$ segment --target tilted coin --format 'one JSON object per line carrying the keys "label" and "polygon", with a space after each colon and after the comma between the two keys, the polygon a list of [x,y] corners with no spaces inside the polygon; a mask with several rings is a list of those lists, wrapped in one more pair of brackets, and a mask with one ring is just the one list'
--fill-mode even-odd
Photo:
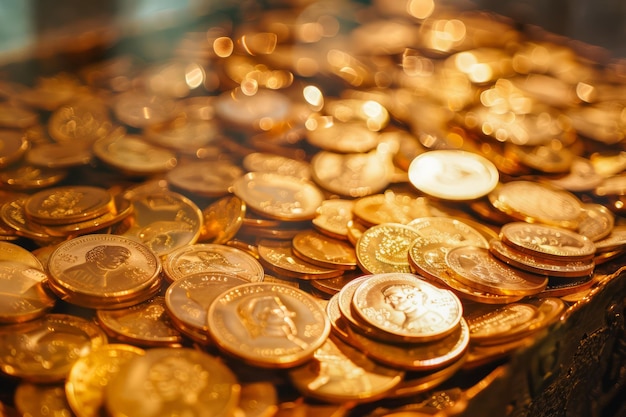
{"label": "tilted coin", "polygon": [[195,156],[212,151],[212,152],[219,153],[221,149],[219,145],[222,137],[221,133],[215,121],[211,120],[196,120],[185,117],[180,117],[169,122],[151,125],[144,129],[144,133],[143,137],[152,144],[169,149],[184,155]]}
{"label": "tilted coin", "polygon": [[24,204],[24,212],[28,218],[40,224],[53,225],[66,224],[95,218],[113,210],[114,206],[113,196],[105,189],[92,186],[64,186],[50,188],[31,195]]}
{"label": "tilted coin", "polygon": [[198,241],[207,243],[224,244],[235,237],[243,223],[246,213],[246,204],[239,198],[233,195],[229,195],[219,199],[202,209],[203,220],[200,234]]}
{"label": "tilted coin", "polygon": [[[390,335],[368,322],[361,319],[359,315],[355,313],[352,303],[355,291],[362,284],[374,275],[366,275],[357,278],[349,282],[340,290],[338,294],[329,301],[327,310],[335,307],[330,304],[336,304],[337,310],[345,324],[352,327],[356,331],[377,340],[393,340],[394,336]],[[350,343],[354,343],[350,339],[344,326],[340,327],[342,323],[333,322],[333,329],[338,330],[342,336],[344,341]]]}
{"label": "tilted coin", "polygon": [[532,295],[540,292],[547,286],[547,277],[526,272],[512,268],[501,262],[491,255],[488,249],[470,246],[453,248],[446,254],[446,262],[456,275],[457,279],[469,286],[486,292],[505,295]]}
{"label": "tilted coin", "polygon": [[129,126],[137,128],[143,128],[152,125],[166,122],[173,119],[180,114],[181,110],[180,104],[173,100],[164,97],[136,91],[128,91],[116,96],[112,109],[118,120]]}
{"label": "tilted coin", "polygon": [[59,382],[66,378],[75,362],[90,351],[107,343],[106,334],[93,322],[76,316],[61,314],[48,314],[40,318],[23,323],[0,326],[0,368],[5,374],[21,378],[34,383],[44,383]]}
{"label": "tilted coin", "polygon": [[324,200],[317,210],[317,215],[312,221],[313,226],[319,231],[331,237],[347,240],[348,230],[347,224],[352,218],[352,212],[354,205],[353,200],[335,199]]}
{"label": "tilted coin", "polygon": [[308,396],[335,403],[343,403],[349,401],[354,401],[358,403],[373,401],[384,397],[387,392],[399,384],[403,376],[403,371],[378,364],[370,359],[362,352],[334,338],[327,338],[324,344],[315,351],[313,359],[307,363],[289,371],[289,377],[296,389]]}
{"label": "tilted coin", "polygon": [[60,241],[59,237],[54,237],[47,233],[43,227],[32,222],[29,222],[24,212],[24,206],[27,200],[27,196],[21,195],[15,197],[13,200],[5,202],[0,208],[0,216],[4,224],[15,231],[16,235],[25,237],[35,241],[51,243]]}
{"label": "tilted coin", "polygon": [[155,253],[160,256],[166,255],[180,247],[195,243],[199,237],[202,223],[202,212],[194,202],[181,194],[169,191],[136,195],[131,200],[133,207],[133,213],[125,219],[126,223],[120,226],[119,234],[132,238],[144,243]]}
{"label": "tilted coin", "polygon": [[381,192],[389,185],[393,171],[392,163],[388,154],[376,151],[371,151],[367,153],[356,153],[342,154],[326,151],[321,151],[314,155],[311,161],[312,178],[319,186],[331,192],[347,197],[361,197]]}
{"label": "tilted coin", "polygon": [[570,165],[568,174],[559,178],[547,179],[545,180],[553,186],[573,192],[579,192],[592,191],[602,183],[605,177],[597,172],[590,160],[582,157],[575,157]]}
{"label": "tilted coin", "polygon": [[41,189],[55,185],[67,178],[69,172],[65,169],[51,168],[46,168],[33,165],[24,162],[0,171],[0,182],[5,188],[18,191],[23,190],[28,190]]}
{"label": "tilted coin", "polygon": [[239,398],[240,386],[234,373],[218,359],[204,352],[187,348],[154,348],[146,351],[144,355],[133,357],[110,379],[105,389],[104,401],[106,412],[113,416],[133,415],[139,417],[151,417],[159,415],[174,415],[227,417],[233,414]]}
{"label": "tilted coin", "polygon": [[582,208],[582,203],[575,195],[563,190],[556,189],[542,183],[518,180],[502,184],[488,195],[493,206],[518,220],[541,223],[565,228],[574,229],[579,225]]}
{"label": "tilted coin", "polygon": [[626,247],[626,226],[618,225],[613,228],[610,235],[598,241],[594,242],[597,251],[602,253],[611,251],[620,250]]}
{"label": "tilted coin", "polygon": [[455,150],[437,150],[423,153],[417,156],[411,163],[409,167],[409,178],[411,182],[417,189],[435,197],[447,200],[472,200],[489,194],[498,184],[499,172],[492,162],[480,155],[468,152]]}
{"label": "tilted coin", "polygon": [[219,160],[221,161],[198,161],[178,164],[175,168],[166,173],[167,182],[177,189],[203,197],[220,197],[228,194],[228,191],[235,181],[243,175],[243,170],[231,161]]}
{"label": "tilted coin", "polygon": [[333,268],[345,270],[351,270],[356,268],[357,262],[355,250],[350,244],[344,241],[328,237],[322,234],[312,230],[307,230],[297,234],[292,240],[292,249],[294,254],[302,259],[315,265],[327,268]]}
{"label": "tilted coin", "polygon": [[218,272],[236,276],[249,282],[262,281],[264,276],[264,269],[257,259],[242,250],[224,245],[204,243],[206,244],[195,244],[181,247],[170,253],[163,259],[163,269],[166,276],[172,282],[195,273]]}
{"label": "tilted coin", "polygon": [[243,168],[249,172],[265,172],[276,173],[282,175],[288,175],[309,180],[311,177],[310,166],[308,162],[269,153],[255,152],[245,156],[242,162]]}
{"label": "tilted coin", "polygon": [[353,215],[366,225],[371,226],[383,223],[396,223],[407,224],[416,218],[432,216],[428,200],[424,197],[419,197],[404,193],[396,193],[389,190],[382,194],[376,194],[359,198],[354,202]]}
{"label": "tilted coin", "polygon": [[9,242],[4,242],[0,241],[0,262],[8,261],[23,264],[29,267],[43,271],[45,270],[44,265],[38,257],[32,252],[17,244]]}
{"label": "tilted coin", "polygon": [[5,168],[21,159],[30,148],[30,144],[24,135],[17,131],[2,129],[4,130],[0,130],[0,142],[2,145],[2,149],[0,153],[0,168]]}
{"label": "tilted coin", "polygon": [[365,272],[372,274],[394,272],[410,272],[408,257],[408,250],[413,241],[420,236],[412,227],[406,225],[395,223],[384,223],[372,227],[364,231],[357,241],[355,246],[358,263],[360,268]]}
{"label": "tilted coin", "polygon": [[468,323],[470,330],[470,335],[472,343],[477,343],[493,341],[498,341],[503,337],[519,334],[524,330],[530,327],[531,321],[538,313],[537,308],[532,305],[519,302],[509,304],[495,308],[482,306],[468,311],[464,316]]}
{"label": "tilted coin", "polygon": [[286,368],[300,365],[311,359],[317,349],[324,343],[330,332],[330,323],[324,311],[311,295],[299,289],[283,284],[264,282],[244,284],[221,294],[211,305],[208,312],[208,327],[212,338],[221,350],[244,361],[258,366],[276,368]]}
{"label": "tilted coin", "polygon": [[[331,119],[330,123],[325,123],[323,119],[316,123],[309,123],[317,125],[315,128],[307,131],[307,140],[310,144],[326,151],[340,153],[362,153],[371,151],[378,145],[378,134],[368,128],[365,124],[356,122],[346,123]],[[310,119],[311,122],[316,119]]]}
{"label": "tilted coin", "polygon": [[87,165],[93,159],[92,146],[90,142],[72,141],[65,143],[46,143],[33,146],[27,153],[25,158],[26,162],[34,166],[42,167],[52,169],[62,169]]}
{"label": "tilted coin", "polygon": [[50,256],[48,266],[51,282],[56,293],[59,289],[74,296],[75,300],[80,302],[80,296],[100,301],[99,305],[84,305],[91,308],[116,308],[106,300],[126,299],[141,293],[146,289],[159,282],[159,275],[161,271],[161,264],[158,257],[145,244],[123,236],[102,234],[93,234],[79,237],[69,240],[58,246]]}
{"label": "tilted coin", "polygon": [[166,311],[164,296],[156,296],[146,301],[129,307],[104,310],[97,310],[96,317],[99,324],[110,337],[126,343],[131,343],[138,346],[151,347],[178,346],[182,343],[182,336],[176,329]]}
{"label": "tilted coin", "polygon": [[81,357],[73,364],[65,383],[64,393],[71,409],[78,417],[99,417],[103,411],[105,388],[113,376],[118,372],[134,357],[145,355],[145,350],[131,345],[115,343],[104,345],[92,350],[86,355]]}
{"label": "tilted coin", "polygon": [[[72,416],[72,410],[66,396],[64,388],[62,383],[46,384],[41,384],[25,382],[21,382],[15,390],[13,401],[18,415],[26,415],[34,417],[61,416]],[[4,417],[12,414],[4,411],[4,407],[0,407],[0,411]]]}
{"label": "tilted coin", "polygon": [[502,241],[520,251],[532,254],[539,257],[561,260],[574,260],[579,261],[591,259],[596,251],[596,247],[590,239],[575,232],[557,227],[539,224],[533,224],[522,222],[512,222],[503,226],[500,233]]}
{"label": "tilted coin", "polygon": [[583,209],[581,219],[578,226],[577,232],[595,242],[604,238],[611,234],[615,222],[614,215],[606,206],[595,203],[588,203],[583,205]]}
{"label": "tilted coin", "polygon": [[322,193],[314,183],[303,179],[272,173],[266,173],[250,172],[236,180],[233,185],[233,192],[246,203],[249,208],[265,216],[275,219],[286,221],[298,221],[309,220],[315,217],[317,209],[324,199]]}
{"label": "tilted coin", "polygon": [[293,251],[291,242],[285,241],[266,239],[262,239],[258,244],[259,259],[264,267],[279,275],[287,277],[303,279],[323,279],[337,277],[345,271],[337,268],[329,268],[321,267],[303,260],[295,255]]}
{"label": "tilted coin", "polygon": [[44,315],[50,311],[56,304],[56,298],[47,289],[46,284],[48,277],[41,267],[34,267],[27,264],[14,261],[2,260],[0,264],[0,323],[16,323],[28,321]]}
{"label": "tilted coin", "polygon": [[48,130],[53,139],[58,143],[84,141],[90,143],[96,140],[107,136],[114,128],[109,116],[109,110],[100,99],[92,97],[77,100],[67,103],[53,111],[48,120]]}
{"label": "tilted coin", "polygon": [[526,145],[518,145],[510,143],[506,144],[507,151],[514,155],[519,162],[528,167],[543,173],[554,174],[561,174],[569,172],[576,154],[570,147],[565,147],[562,143],[558,142],[556,146],[551,143],[532,146]]}

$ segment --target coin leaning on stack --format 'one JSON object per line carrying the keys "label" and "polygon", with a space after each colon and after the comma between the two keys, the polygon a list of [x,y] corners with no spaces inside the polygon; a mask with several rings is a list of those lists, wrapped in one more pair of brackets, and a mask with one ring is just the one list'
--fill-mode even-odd
{"label": "coin leaning on stack", "polygon": [[[626,247],[622,178],[623,104],[605,91],[625,84],[618,65],[591,65],[566,47],[530,38],[506,22],[479,14],[451,20],[442,9],[424,17],[411,8],[383,10],[375,1],[359,23],[331,7],[327,12],[286,8],[281,15],[265,10],[243,28],[232,22],[185,35],[164,62],[138,62],[128,55],[24,83],[0,80],[0,298],[1,382],[13,382],[9,403],[25,415],[33,402],[52,410],[51,402],[80,417],[100,415],[297,415],[332,410],[338,415],[380,415],[378,407],[412,406],[446,381],[468,387],[468,381],[455,380],[459,370],[496,366],[516,349],[528,345],[594,286],[596,267],[621,255]],[[561,60],[536,60],[553,52]]]}

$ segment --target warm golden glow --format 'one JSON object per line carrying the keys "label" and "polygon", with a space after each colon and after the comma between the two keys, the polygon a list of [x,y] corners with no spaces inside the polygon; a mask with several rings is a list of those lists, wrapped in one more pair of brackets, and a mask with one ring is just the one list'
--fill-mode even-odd
{"label": "warm golden glow", "polygon": [[228,57],[232,54],[234,47],[233,41],[227,37],[219,37],[214,40],[213,45],[213,49],[215,54],[219,57],[224,58]]}
{"label": "warm golden glow", "polygon": [[197,64],[191,64],[187,66],[185,73],[185,78],[187,86],[191,89],[197,88],[204,84],[205,76],[205,72],[203,68]]}
{"label": "warm golden glow", "polygon": [[257,93],[258,89],[258,83],[256,80],[252,79],[247,79],[241,82],[241,92],[247,96],[252,96]]}
{"label": "warm golden glow", "polygon": [[318,111],[322,109],[324,105],[324,97],[322,91],[318,87],[311,85],[307,85],[303,90],[303,94],[305,101],[314,109],[312,110]]}
{"label": "warm golden glow", "polygon": [[434,0],[409,0],[407,7],[407,12],[412,16],[418,19],[425,19],[431,16],[435,8]]}
{"label": "warm golden glow", "polygon": [[273,33],[257,33],[253,34],[245,35],[241,37],[239,42],[246,52],[251,55],[267,55],[272,53],[275,49],[277,42],[277,35]]}

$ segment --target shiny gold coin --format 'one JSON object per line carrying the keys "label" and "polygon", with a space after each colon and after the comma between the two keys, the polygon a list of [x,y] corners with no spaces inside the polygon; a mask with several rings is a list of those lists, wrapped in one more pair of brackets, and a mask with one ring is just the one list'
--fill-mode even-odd
{"label": "shiny gold coin", "polygon": [[114,128],[109,116],[109,112],[107,108],[101,100],[96,98],[89,98],[87,99],[77,100],[59,107],[53,111],[48,120],[48,131],[51,137],[57,142],[86,142],[91,143],[108,135]]}
{"label": "shiny gold coin", "polygon": [[352,198],[365,196],[381,192],[389,185],[394,170],[390,157],[386,152],[372,151],[363,154],[359,153],[342,154],[325,151],[321,151],[314,155],[311,161],[312,177],[317,184],[326,190],[339,195]]}
{"label": "shiny gold coin", "polygon": [[[43,316],[55,306],[56,298],[47,291],[46,284],[48,277],[41,266],[37,267],[15,261],[3,260],[0,263],[0,323],[18,323],[28,321]],[[1,242],[0,248],[10,243]],[[6,250],[3,255],[7,254]]]}
{"label": "shiny gold coin", "polygon": [[368,228],[368,227],[364,225],[358,221],[354,220],[349,220],[346,225],[347,229],[347,236],[349,241],[355,248],[359,239]]}
{"label": "shiny gold coin", "polygon": [[64,169],[58,169],[44,168],[24,163],[11,168],[0,171],[0,182],[6,189],[21,191],[28,191],[52,186],[57,184],[67,178],[68,171]]}
{"label": "shiny gold coin", "polygon": [[18,324],[11,324],[0,327],[0,368],[5,374],[35,383],[44,383],[59,382],[66,378],[75,362],[82,356],[107,343],[107,338],[104,332],[95,324],[88,320],[74,316],[62,314],[47,314],[41,318]]}
{"label": "shiny gold coin", "polygon": [[420,236],[412,227],[396,223],[384,223],[372,227],[364,231],[358,240],[355,246],[358,263],[360,268],[365,272],[372,274],[395,272],[410,272],[410,268],[408,258],[408,250],[413,241]]}
{"label": "shiny gold coin", "polygon": [[229,91],[223,93],[215,100],[214,107],[216,115],[224,121],[236,127],[248,130],[261,130],[261,122],[276,124],[282,123],[289,118],[292,106],[291,100],[285,95],[277,91],[266,89],[259,89],[256,94],[250,95],[244,94],[241,90]]}
{"label": "shiny gold coin", "polygon": [[560,262],[555,260],[551,262],[549,259],[535,257],[526,253],[518,251],[496,239],[490,241],[490,245],[489,249],[492,254],[501,261],[513,267],[527,271],[536,274],[545,275],[553,277],[573,277],[588,276],[593,272],[595,264],[593,259],[581,261],[564,261]]}
{"label": "shiny gold coin", "polygon": [[470,246],[452,248],[446,255],[446,263],[456,275],[457,280],[473,288],[490,293],[506,295],[522,295],[526,296],[536,294],[542,291],[547,286],[547,277],[528,273],[509,267],[492,256],[487,248]]}
{"label": "shiny gold coin", "polygon": [[203,220],[200,235],[197,241],[207,243],[224,244],[234,238],[243,223],[246,213],[246,204],[239,198],[233,195],[228,195],[208,205],[202,210]]}
{"label": "shiny gold coin", "polygon": [[501,229],[501,239],[504,243],[513,247],[517,250],[522,252],[531,254],[535,256],[558,260],[581,261],[593,258],[596,248],[593,242],[588,238],[570,230],[539,224],[531,224],[523,222],[514,222],[504,225]]}
{"label": "shiny gold coin", "polygon": [[348,223],[352,218],[352,211],[355,203],[351,200],[335,199],[330,200],[324,200],[317,210],[317,215],[312,221],[313,226],[322,233],[335,238],[348,240]]}
{"label": "shiny gold coin", "polygon": [[455,150],[437,150],[423,153],[413,160],[409,168],[409,180],[419,190],[429,195],[446,200],[473,200],[489,194],[497,186],[499,179],[499,172],[492,162],[480,155],[468,152]]}
{"label": "shiny gold coin", "polygon": [[380,365],[370,359],[362,352],[338,340],[327,338],[324,344],[315,351],[314,358],[306,364],[289,371],[289,378],[296,389],[307,396],[334,403],[344,403],[350,401],[360,403],[373,401],[385,397],[387,392],[399,384],[402,379],[404,372],[400,370]]}
{"label": "shiny gold coin", "polygon": [[455,330],[461,319],[463,309],[460,301],[457,296],[447,290],[440,289],[414,275],[406,273],[388,273],[386,274],[377,274],[365,280],[355,290],[352,301],[352,306],[356,314],[363,320],[400,341],[413,342],[431,341],[443,338]]}
{"label": "shiny gold coin", "polygon": [[606,206],[595,203],[588,203],[583,205],[582,215],[577,229],[578,233],[586,237],[595,242],[604,238],[611,234],[615,221],[614,215]]}
{"label": "shiny gold coin", "polygon": [[275,154],[259,152],[247,154],[242,161],[243,168],[248,172],[265,172],[274,173],[282,175],[286,175],[309,180],[311,179],[311,172],[309,163],[303,160],[299,160]]}
{"label": "shiny gold coin", "polygon": [[113,376],[126,366],[129,361],[135,357],[145,355],[145,350],[134,346],[125,344],[107,344],[92,350],[86,355],[78,359],[73,365],[66,380],[64,393],[71,409],[78,417],[97,417],[102,415],[104,402],[105,388]]}
{"label": "shiny gold coin", "polygon": [[319,291],[319,294],[323,294],[325,296],[322,298],[328,298],[333,295],[338,293],[346,285],[350,282],[362,275],[360,271],[356,270],[351,273],[345,273],[340,276],[335,278],[316,280],[310,280],[311,287]]}
{"label": "shiny gold coin", "polygon": [[85,166],[92,160],[93,156],[91,143],[84,141],[72,141],[64,143],[49,143],[39,144],[31,148],[26,155],[25,161],[34,166],[52,169],[65,169],[73,167]]}
{"label": "shiny gold coin", "polygon": [[[17,411],[15,415],[35,417],[72,417],[74,415],[66,397],[65,391],[63,385],[59,383],[51,384],[38,384],[23,382],[16,387],[13,400]],[[0,407],[0,415],[8,417],[14,415],[8,413],[4,414],[3,407]]]}
{"label": "shiny gold coin", "polygon": [[174,326],[166,311],[165,300],[161,295],[140,303],[126,308],[120,308],[96,311],[96,316],[99,324],[110,337],[125,343],[130,343],[138,346],[155,347],[179,346],[183,342],[181,335]]}
{"label": "shiny gold coin", "polygon": [[227,273],[211,271],[190,274],[180,278],[171,284],[167,289],[165,295],[165,306],[168,313],[176,325],[181,322],[183,330],[189,328],[205,333],[208,331],[207,324],[207,312],[212,302],[222,293],[239,285],[249,283],[246,279]]}
{"label": "shiny gold coin", "polygon": [[330,323],[324,311],[312,296],[301,290],[287,285],[264,282],[244,284],[222,294],[211,304],[208,313],[208,327],[212,338],[221,350],[246,362],[257,366],[275,368],[286,368],[303,364],[312,358],[316,350],[324,343],[330,332]]}
{"label": "shiny gold coin", "polygon": [[28,197],[24,195],[16,196],[14,200],[6,202],[0,207],[0,216],[4,224],[15,231],[17,235],[36,241],[50,243],[57,242],[61,239],[53,237],[45,231],[43,227],[28,221],[28,220],[24,212],[24,206]]}
{"label": "shiny gold coin", "polygon": [[618,225],[613,228],[610,235],[598,241],[594,242],[597,252],[605,253],[610,251],[621,250],[626,247],[626,226]]}
{"label": "shiny gold coin", "polygon": [[582,212],[582,205],[580,200],[574,195],[566,191],[552,188],[544,184],[528,181],[513,181],[502,184],[489,194],[489,199],[494,207],[504,212],[515,219],[535,223],[541,223],[565,228],[574,229],[578,226]]}
{"label": "shiny gold coin", "polygon": [[597,172],[590,160],[582,157],[576,157],[572,160],[568,174],[558,178],[547,178],[546,181],[553,186],[559,188],[567,190],[571,192],[581,192],[592,191],[602,183],[605,177]]}
{"label": "shiny gold coin", "polygon": [[277,389],[273,383],[269,381],[260,381],[258,382],[242,382],[240,396],[237,410],[243,413],[244,416],[255,417],[269,417],[275,415],[278,411],[278,406],[279,402]]}
{"label": "shiny gold coin", "polygon": [[46,189],[31,195],[24,204],[24,212],[29,219],[40,224],[49,225],[65,224],[88,220],[95,218],[113,210],[114,202],[111,193],[102,188],[91,186],[63,186]]}
{"label": "shiny gold coin", "polygon": [[250,209],[270,218],[286,221],[298,221],[309,220],[315,217],[317,209],[324,199],[323,194],[315,184],[309,181],[289,176],[271,173],[260,173],[250,172],[236,180],[233,185],[233,193],[243,200]]}
{"label": "shiny gold coin", "polygon": [[5,168],[21,159],[29,149],[30,145],[24,134],[20,133],[19,131],[7,130],[0,130],[0,142],[2,145],[2,149],[0,152],[0,168],[4,169]]}
{"label": "shiny gold coin", "polygon": [[168,280],[175,281],[197,273],[219,272],[236,276],[248,282],[263,281],[264,271],[262,266],[256,258],[237,248],[215,244],[195,244],[181,247],[170,253],[163,259],[163,269]]}
{"label": "shiny gold coin", "polygon": [[221,133],[218,126],[214,120],[200,120],[190,119],[186,117],[181,117],[163,124],[159,124],[149,125],[144,131],[143,137],[149,142],[157,146],[169,149],[180,154],[196,157],[205,153],[219,153],[221,149],[220,147]]}
{"label": "shiny gold coin", "polygon": [[226,195],[236,180],[240,178],[244,173],[242,169],[237,165],[229,161],[222,160],[220,161],[200,161],[181,164],[178,165],[166,174],[166,178],[169,184],[176,189],[189,193],[204,197],[221,197]]}
{"label": "shiny gold coin", "polygon": [[336,277],[342,274],[343,270],[335,268],[325,268],[305,261],[296,256],[293,252],[291,242],[285,241],[266,239],[262,239],[258,244],[259,259],[264,267],[279,275],[287,277],[303,279],[324,279]]}
{"label": "shiny gold coin", "polygon": [[123,236],[100,234],[82,236],[66,241],[57,247],[50,257],[48,264],[51,284],[78,298],[82,297],[101,300],[100,305],[84,305],[93,308],[114,308],[117,306],[106,303],[108,299],[128,299],[151,287],[154,283],[159,281],[159,274],[161,270],[161,264],[157,256],[144,244]]}
{"label": "shiny gold coin", "polygon": [[191,200],[180,194],[169,191],[147,194],[138,194],[131,199],[133,210],[132,214],[125,219],[125,223],[121,225],[117,233],[142,242],[159,256],[163,256],[179,248],[196,242],[200,234],[202,223],[202,213],[198,206]]}
{"label": "shiny gold coin", "polygon": [[216,358],[200,351],[186,348],[154,348],[146,351],[145,355],[133,357],[110,380],[106,386],[104,400],[106,411],[110,416],[130,416],[143,417],[172,415],[228,417],[232,415],[238,402],[240,390],[240,385],[232,371]]}
{"label": "shiny gold coin", "polygon": [[32,252],[17,244],[9,242],[4,242],[0,241],[0,262],[4,262],[7,261],[22,264],[31,268],[37,269],[41,271],[45,271],[44,265],[38,257]]}
{"label": "shiny gold coin", "polygon": [[522,164],[532,169],[548,174],[559,174],[568,173],[572,164],[576,154],[572,147],[564,147],[562,143],[558,141],[554,141],[556,145],[551,142],[546,144],[531,146],[517,145],[509,143],[506,144],[506,150],[512,154]]}
{"label": "shiny gold coin", "polygon": [[93,154],[101,161],[108,166],[130,176],[147,176],[165,173],[175,167],[177,163],[176,155],[172,151],[155,146],[137,136],[114,133],[108,136],[98,140],[93,145]]}
{"label": "shiny gold coin", "polygon": [[529,327],[533,318],[538,314],[537,308],[532,305],[518,302],[495,308],[483,306],[473,309],[468,312],[464,316],[468,323],[470,330],[470,335],[472,343],[476,343],[487,342],[497,340],[504,336],[516,335]]}
{"label": "shiny gold coin", "polygon": [[428,217],[432,215],[428,200],[424,197],[419,197],[403,193],[397,193],[389,190],[381,194],[377,194],[360,198],[355,201],[353,211],[353,215],[357,218],[364,224],[368,226],[372,226],[383,223],[394,223],[407,224],[417,218],[424,217]]}
{"label": "shiny gold coin", "polygon": [[166,122],[173,119],[180,114],[181,109],[180,105],[176,101],[163,97],[135,91],[129,91],[116,96],[112,109],[117,119],[129,126],[136,128],[143,128],[152,125]]}
{"label": "shiny gold coin", "polygon": [[307,126],[313,124],[318,125],[313,129],[308,130],[306,136],[308,142],[312,145],[326,151],[345,154],[350,153],[364,153],[373,150],[378,144],[378,133],[371,130],[363,123],[355,122],[348,123],[330,119],[330,121],[322,120],[317,120],[311,117],[308,122],[316,122],[307,124]]}
{"label": "shiny gold coin", "polygon": [[356,269],[357,263],[356,254],[354,248],[347,242],[340,240],[331,238],[312,230],[307,230],[297,234],[292,241],[292,249],[294,254],[307,262],[326,268],[346,270],[351,270]]}

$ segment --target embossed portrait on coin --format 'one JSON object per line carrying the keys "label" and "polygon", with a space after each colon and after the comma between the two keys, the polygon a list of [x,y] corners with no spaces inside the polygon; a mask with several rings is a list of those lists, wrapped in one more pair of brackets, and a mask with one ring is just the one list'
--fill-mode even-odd
{"label": "embossed portrait on coin", "polygon": [[298,337],[298,330],[294,320],[296,313],[288,309],[279,297],[269,295],[258,297],[248,298],[240,303],[237,309],[238,314],[241,321],[253,339],[263,336],[268,337],[286,338],[302,348],[306,348],[309,345]]}
{"label": "embossed portrait on coin", "polygon": [[98,245],[89,250],[85,254],[85,261],[68,268],[63,273],[64,279],[75,281],[82,286],[87,285],[92,287],[110,290],[115,290],[115,281],[119,279],[127,281],[135,279],[136,270],[127,268],[127,261],[131,255],[131,251],[127,248],[123,246],[113,245]]}
{"label": "embossed portrait on coin", "polygon": [[393,284],[383,288],[381,291],[385,301],[394,311],[401,312],[403,316],[403,320],[396,324],[405,330],[409,330],[413,332],[431,332],[439,330],[441,326],[444,322],[444,318],[437,312],[428,306],[428,295],[418,287],[406,284]]}

